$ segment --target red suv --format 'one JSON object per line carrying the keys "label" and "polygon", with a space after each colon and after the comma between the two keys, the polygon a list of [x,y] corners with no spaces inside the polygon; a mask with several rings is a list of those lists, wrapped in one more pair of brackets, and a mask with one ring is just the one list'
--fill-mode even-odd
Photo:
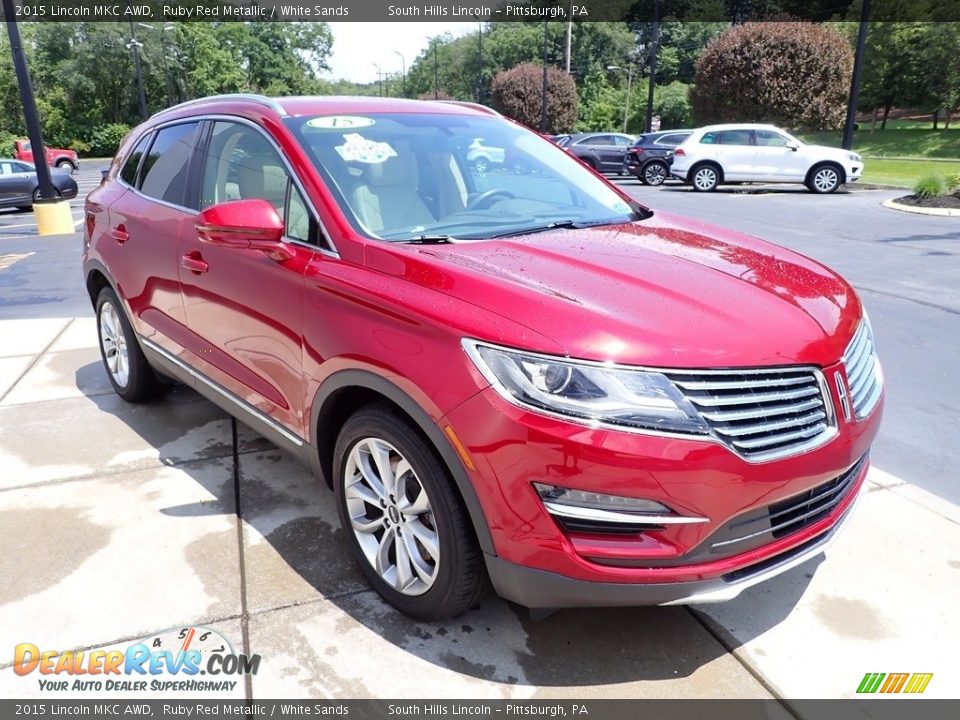
{"label": "red suv", "polygon": [[[83,270],[96,311],[104,363],[117,393],[133,403],[152,396],[172,379],[186,383],[297,457],[331,486],[350,547],[367,578],[389,603],[416,618],[451,617],[476,603],[489,581],[501,596],[529,607],[695,603],[724,600],[823,551],[849,513],[868,471],[868,452],[880,422],[883,386],[869,322],[852,287],[823,265],[772,244],[645,208],[550,142],[489,110],[463,105],[394,99],[221,96],[185,103],[154,116],[126,137],[103,183],[86,200]],[[468,160],[477,136],[523,160],[530,173],[478,172]]]}

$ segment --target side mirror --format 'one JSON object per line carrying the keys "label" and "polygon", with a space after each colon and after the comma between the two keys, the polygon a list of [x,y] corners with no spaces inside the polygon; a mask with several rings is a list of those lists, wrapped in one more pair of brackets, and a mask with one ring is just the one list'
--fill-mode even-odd
{"label": "side mirror", "polygon": [[786,143],[786,147],[795,152],[799,150],[799,146],[796,142],[792,141],[789,141]]}
{"label": "side mirror", "polygon": [[199,237],[203,242],[224,247],[259,250],[265,252],[275,259],[284,260],[293,257],[293,253],[283,241],[284,227],[283,222],[276,210],[268,201],[261,199],[246,199],[221,203],[207,208],[200,213],[195,225]]}

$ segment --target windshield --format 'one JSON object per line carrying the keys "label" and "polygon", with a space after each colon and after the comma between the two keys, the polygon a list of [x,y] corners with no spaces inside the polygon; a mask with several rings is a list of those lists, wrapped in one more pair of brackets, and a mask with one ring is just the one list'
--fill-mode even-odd
{"label": "windshield", "polygon": [[373,114],[358,116],[324,116],[289,118],[284,121],[306,150],[354,228],[373,238],[405,242],[434,239],[478,239],[528,233],[558,227],[576,227],[629,222],[646,216],[643,209],[632,205],[553,143],[502,118],[442,114]]}

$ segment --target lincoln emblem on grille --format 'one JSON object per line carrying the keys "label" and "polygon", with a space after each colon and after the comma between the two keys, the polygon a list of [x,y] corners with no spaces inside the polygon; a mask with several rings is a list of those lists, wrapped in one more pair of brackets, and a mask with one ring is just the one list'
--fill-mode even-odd
{"label": "lincoln emblem on grille", "polygon": [[851,410],[846,385],[840,372],[836,370],[835,375],[835,381],[845,421],[849,422],[851,418]]}

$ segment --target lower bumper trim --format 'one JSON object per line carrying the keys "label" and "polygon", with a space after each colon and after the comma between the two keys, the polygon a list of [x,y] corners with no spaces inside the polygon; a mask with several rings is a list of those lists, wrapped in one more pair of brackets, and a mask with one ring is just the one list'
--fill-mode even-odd
{"label": "lower bumper trim", "polygon": [[717,578],[688,582],[647,584],[609,583],[580,580],[551,572],[519,565],[489,554],[485,555],[487,569],[495,589],[501,597],[529,608],[604,607],[628,606],[702,604],[722,602],[733,599],[746,589],[788,571],[823,553],[835,539],[856,505],[856,500],[829,530],[779,555]]}

